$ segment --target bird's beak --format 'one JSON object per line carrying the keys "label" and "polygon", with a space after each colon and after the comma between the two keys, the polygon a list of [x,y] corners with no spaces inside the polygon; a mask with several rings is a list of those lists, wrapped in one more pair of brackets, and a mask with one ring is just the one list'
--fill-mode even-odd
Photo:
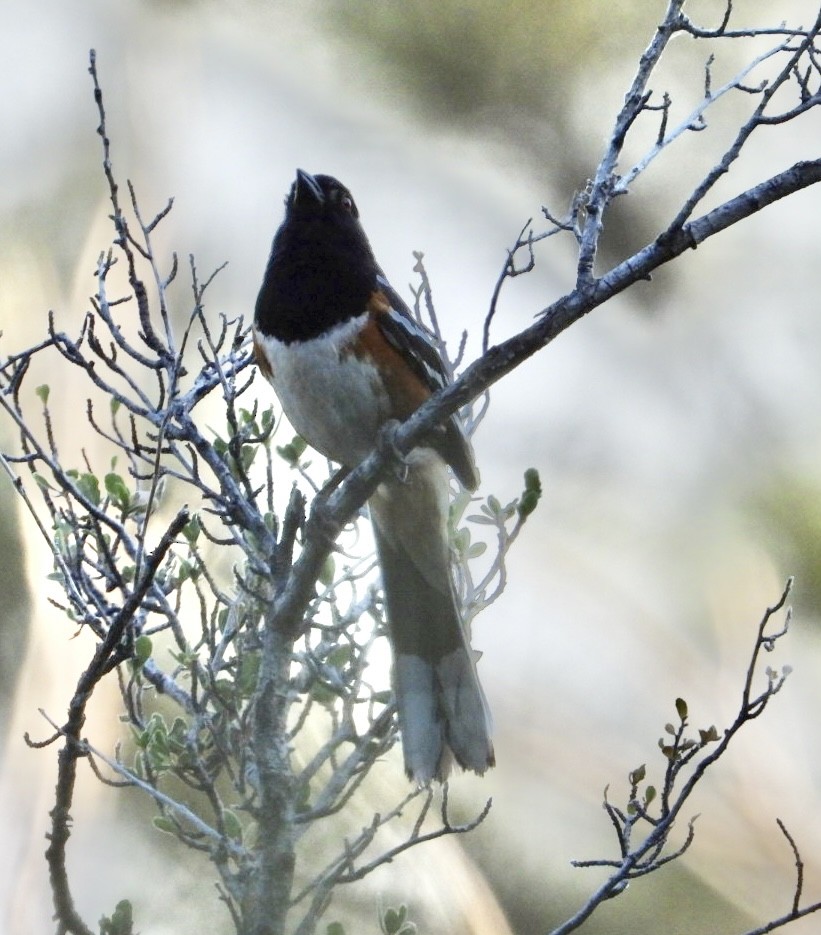
{"label": "bird's beak", "polygon": [[294,198],[294,202],[305,201],[313,201],[322,204],[325,199],[325,195],[316,179],[310,174],[301,169],[298,169],[295,183]]}

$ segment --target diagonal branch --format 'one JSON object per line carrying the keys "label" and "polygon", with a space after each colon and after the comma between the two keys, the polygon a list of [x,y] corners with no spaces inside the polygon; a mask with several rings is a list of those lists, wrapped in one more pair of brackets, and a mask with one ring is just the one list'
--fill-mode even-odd
{"label": "diagonal branch", "polygon": [[[560,335],[576,321],[640,281],[650,279],[652,272],[718,233],[763,210],[766,206],[821,181],[821,159],[798,163],[679,228],[672,228],[590,285],[567,294],[543,310],[535,324],[494,347],[467,368],[456,382],[435,394],[395,431],[395,447],[401,453],[406,453],[436,425],[473,400]],[[291,633],[297,630],[323,564],[337,535],[370,495],[389,468],[388,446],[379,446],[332,494],[315,498],[307,525],[304,549],[290,570],[275,600],[274,613],[278,626]]]}

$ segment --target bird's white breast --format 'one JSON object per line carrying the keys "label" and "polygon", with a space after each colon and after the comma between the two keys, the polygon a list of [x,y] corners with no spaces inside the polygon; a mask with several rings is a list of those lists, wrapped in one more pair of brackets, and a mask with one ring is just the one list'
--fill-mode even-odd
{"label": "bird's white breast", "polygon": [[390,416],[389,401],[376,367],[371,361],[356,357],[348,347],[368,320],[365,314],[335,327],[326,335],[306,341],[286,343],[257,333],[256,340],[264,349],[272,370],[271,381],[288,420],[299,435],[328,458],[350,467],[356,466],[374,447],[379,427]]}

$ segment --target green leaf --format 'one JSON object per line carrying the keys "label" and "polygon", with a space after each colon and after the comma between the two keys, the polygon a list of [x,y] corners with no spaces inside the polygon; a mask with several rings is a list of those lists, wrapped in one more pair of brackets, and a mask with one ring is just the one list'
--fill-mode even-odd
{"label": "green leaf", "polygon": [[326,928],[326,935],[345,935],[345,930],[341,923],[337,922],[331,922]]}
{"label": "green leaf", "polygon": [[153,733],[160,732],[167,735],[167,727],[164,716],[159,711],[155,711],[151,715],[146,725],[146,729]]}
{"label": "green leaf", "polygon": [[223,809],[223,824],[225,832],[229,838],[239,841],[242,837],[242,827],[238,818],[234,812],[229,809]]}
{"label": "green leaf", "polygon": [[528,491],[523,494],[518,503],[517,511],[521,519],[525,519],[535,511],[539,503],[540,495],[532,491]]}
{"label": "green leaf", "polygon": [[645,806],[649,805],[656,797],[657,791],[655,787],[651,785],[648,785],[645,791]]}
{"label": "green leaf", "polygon": [[302,455],[305,451],[307,447],[307,443],[300,436],[295,435],[290,442],[285,445],[276,447],[276,450],[280,457],[293,467],[297,465]]}
{"label": "green leaf", "polygon": [[383,932],[387,935],[398,935],[404,924],[407,916],[407,906],[401,905],[399,909],[387,908],[384,913],[382,921]]}
{"label": "green leaf", "polygon": [[48,402],[50,392],[50,388],[47,384],[43,384],[38,386],[35,391],[37,396],[38,396],[44,406],[46,406]]}
{"label": "green leaf", "polygon": [[105,474],[104,481],[105,488],[115,505],[124,511],[128,509],[131,499],[131,493],[123,478],[118,474],[112,472]]}
{"label": "green leaf", "polygon": [[189,726],[187,722],[181,717],[176,717],[169,732],[169,737],[173,738],[176,742],[181,743],[185,742]]}
{"label": "green leaf", "polygon": [[195,513],[182,529],[182,533],[188,541],[190,545],[193,545],[199,538],[202,531],[202,525],[199,516]]}
{"label": "green leaf", "polygon": [[448,528],[451,533],[461,520],[465,510],[471,502],[472,496],[470,492],[462,488],[450,503],[448,517]]}
{"label": "green leaf", "polygon": [[476,542],[469,546],[465,556],[469,559],[475,558],[483,554],[487,549],[487,543],[483,542]]}
{"label": "green leaf", "polygon": [[155,756],[159,759],[166,759],[169,752],[168,737],[167,731],[164,724],[162,726],[152,730],[147,747],[147,751],[151,756]]}
{"label": "green leaf", "polygon": [[[99,505],[101,501],[100,487],[98,479],[94,474],[88,473],[84,473],[75,477],[77,487],[80,493],[95,506]],[[70,474],[73,472],[66,472]]]}
{"label": "green leaf", "polygon": [[134,742],[137,747],[142,749],[146,746],[149,738],[147,730],[138,731],[136,728],[132,728]]}
{"label": "green leaf", "polygon": [[349,644],[343,644],[336,647],[328,654],[327,661],[328,664],[337,668],[342,668],[350,662],[353,656],[354,652],[353,646]]}
{"label": "green leaf", "polygon": [[164,816],[156,816],[152,819],[152,823],[156,829],[166,833],[174,834],[176,831],[175,827],[172,821]]}
{"label": "green leaf", "polygon": [[240,450],[240,461],[243,468],[246,472],[249,470],[259,449],[257,445],[244,444]]}
{"label": "green leaf", "polygon": [[33,476],[35,481],[40,488],[46,490],[51,490],[54,488],[52,486],[44,476],[34,471]]}
{"label": "green leaf", "polygon": [[257,844],[259,839],[259,828],[256,821],[249,821],[243,829],[243,836],[242,843],[247,849],[253,851]]}
{"label": "green leaf", "polygon": [[681,698],[677,698],[675,702],[676,710],[678,715],[682,722],[686,720],[688,713],[688,708],[687,704],[685,700]]}
{"label": "green leaf", "polygon": [[141,668],[150,657],[152,653],[152,642],[149,636],[141,635],[135,640],[134,647],[134,661]]}
{"label": "green leaf", "polygon": [[496,521],[492,518],[490,516],[477,514],[472,514],[467,517],[468,521],[478,524],[491,525],[496,525]]}
{"label": "green leaf", "polygon": [[214,689],[221,699],[225,700],[234,699],[236,685],[234,678],[222,677],[214,680],[213,685]]}
{"label": "green leaf", "polygon": [[100,920],[100,929],[101,935],[133,935],[133,910],[130,901],[126,900],[121,900],[117,905],[111,917],[102,916]]}
{"label": "green leaf", "polygon": [[328,587],[333,583],[335,575],[335,560],[333,554],[328,554],[322,565],[318,578],[319,581],[323,586]]}
{"label": "green leaf", "polygon": [[540,477],[538,471],[534,468],[529,468],[524,473],[524,491],[519,500],[517,509],[520,517],[523,520],[532,513],[537,507],[542,495],[542,487]]}
{"label": "green leaf", "polygon": [[289,444],[281,446],[276,446],[276,450],[280,457],[293,467],[298,463],[298,455],[295,448]]}
{"label": "green leaf", "polygon": [[642,765],[629,773],[629,780],[632,786],[637,785],[643,781],[646,774],[646,767],[644,763]]}
{"label": "green leaf", "polygon": [[257,685],[260,665],[260,652],[248,652],[240,659],[236,680],[236,687],[238,692],[245,697],[252,695]]}
{"label": "green leaf", "polygon": [[115,398],[113,396],[110,401],[110,409],[112,416],[116,415],[121,405],[121,401]]}
{"label": "green leaf", "polygon": [[324,684],[320,682],[315,682],[312,686],[310,690],[311,697],[318,703],[327,707],[331,707],[336,701],[338,696]]}
{"label": "green leaf", "polygon": [[542,489],[540,477],[538,470],[534,468],[529,468],[524,472],[525,490],[528,491],[534,491],[541,495]]}

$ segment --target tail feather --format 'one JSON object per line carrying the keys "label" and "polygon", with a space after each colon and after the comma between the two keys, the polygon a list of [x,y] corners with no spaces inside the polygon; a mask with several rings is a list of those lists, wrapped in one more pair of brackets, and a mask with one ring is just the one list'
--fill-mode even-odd
{"label": "tail feather", "polygon": [[481,774],[494,763],[489,711],[476,671],[476,655],[468,644],[450,574],[446,528],[441,497],[425,497],[444,479],[444,502],[446,507],[447,488],[443,464],[431,453],[441,467],[442,478],[427,462],[422,470],[413,470],[408,484],[391,483],[382,485],[370,504],[384,584],[388,624],[394,656],[394,684],[407,775],[419,784],[447,778],[453,759],[462,767]]}

